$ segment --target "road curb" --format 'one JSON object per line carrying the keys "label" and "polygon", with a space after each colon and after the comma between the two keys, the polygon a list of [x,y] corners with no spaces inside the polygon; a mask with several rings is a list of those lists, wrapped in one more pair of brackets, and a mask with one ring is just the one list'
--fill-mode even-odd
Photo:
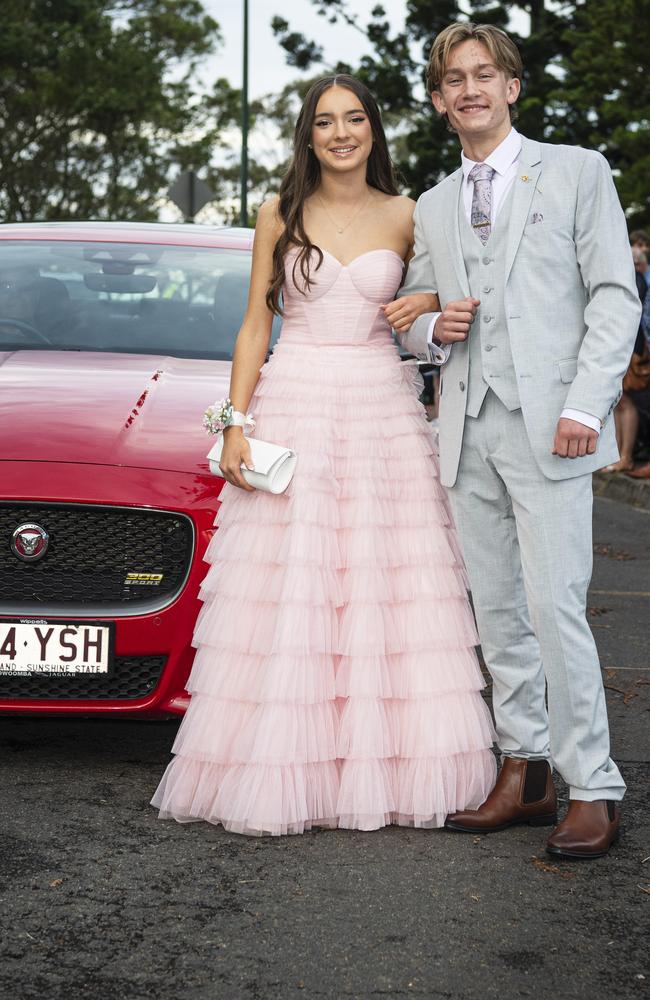
{"label": "road curb", "polygon": [[593,475],[593,487],[594,495],[628,504],[636,508],[650,511],[650,480],[635,480],[621,473],[608,473],[598,472]]}

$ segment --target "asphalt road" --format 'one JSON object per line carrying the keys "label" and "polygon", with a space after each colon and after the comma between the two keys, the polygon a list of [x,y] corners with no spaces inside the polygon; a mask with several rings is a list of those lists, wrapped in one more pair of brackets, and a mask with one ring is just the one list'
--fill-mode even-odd
{"label": "asphalt road", "polygon": [[636,998],[650,994],[650,829],[648,818],[650,667],[647,638],[650,603],[650,514],[606,500],[596,501],[595,567],[589,617],[601,651],[611,718],[614,753],[628,781],[622,843],[607,857],[591,863],[555,863],[543,853],[545,831],[526,827],[484,837],[391,828],[375,833],[324,831],[280,840],[243,838],[203,824],[185,826],[159,821],[147,803],[167,762],[176,724],[54,719],[0,718],[0,997],[21,1000],[141,1000],[187,1000],[346,997],[425,997],[470,1000]]}

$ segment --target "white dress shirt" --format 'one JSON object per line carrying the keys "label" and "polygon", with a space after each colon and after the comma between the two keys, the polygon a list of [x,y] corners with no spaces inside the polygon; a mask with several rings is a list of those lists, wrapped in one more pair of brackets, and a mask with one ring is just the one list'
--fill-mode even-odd
{"label": "white dress shirt", "polygon": [[[517,174],[522,142],[518,132],[513,127],[508,135],[483,162],[493,168],[492,187],[491,220],[493,224]],[[462,198],[467,218],[471,222],[471,209],[474,185],[469,175],[477,161],[472,161],[462,151],[461,162],[463,178]],[[444,364],[448,359],[453,345],[442,345],[434,343],[433,336],[435,325],[441,313],[433,313],[428,332],[429,351],[431,362],[437,365]],[[573,419],[599,432],[601,427],[600,419],[594,415],[567,408],[560,414],[564,418]]]}

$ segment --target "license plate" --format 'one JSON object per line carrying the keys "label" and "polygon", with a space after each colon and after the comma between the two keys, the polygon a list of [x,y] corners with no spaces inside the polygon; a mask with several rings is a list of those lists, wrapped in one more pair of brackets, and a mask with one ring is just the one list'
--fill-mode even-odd
{"label": "license plate", "polygon": [[113,623],[82,621],[55,622],[35,619],[0,620],[0,676],[14,676],[107,674],[111,668],[113,656]]}

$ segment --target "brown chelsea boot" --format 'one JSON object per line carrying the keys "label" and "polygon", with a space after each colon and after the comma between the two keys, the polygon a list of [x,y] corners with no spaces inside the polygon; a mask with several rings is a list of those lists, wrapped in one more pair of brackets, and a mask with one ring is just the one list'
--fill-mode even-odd
{"label": "brown chelsea boot", "polygon": [[556,795],[549,764],[545,759],[529,760],[505,756],[494,788],[484,803],[477,810],[460,812],[448,817],[444,828],[457,832],[478,833],[496,832],[515,825],[550,826],[557,822],[557,810]]}
{"label": "brown chelsea boot", "polygon": [[552,833],[547,843],[547,852],[552,855],[569,859],[590,859],[604,856],[619,837],[620,819],[619,803],[609,800],[584,801],[578,800],[571,800],[565,817]]}

